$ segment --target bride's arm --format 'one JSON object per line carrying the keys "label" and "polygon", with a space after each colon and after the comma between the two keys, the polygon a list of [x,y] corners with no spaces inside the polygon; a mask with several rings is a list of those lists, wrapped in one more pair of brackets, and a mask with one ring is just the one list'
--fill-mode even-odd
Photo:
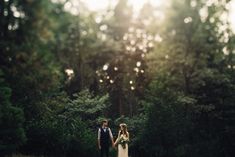
{"label": "bride's arm", "polygon": [[129,132],[127,132],[127,136],[128,142],[130,140],[129,137]]}
{"label": "bride's arm", "polygon": [[114,147],[116,145],[119,139],[120,138],[117,138],[114,144]]}
{"label": "bride's arm", "polygon": [[120,132],[119,130],[118,136],[114,144],[115,146],[117,144],[120,138]]}

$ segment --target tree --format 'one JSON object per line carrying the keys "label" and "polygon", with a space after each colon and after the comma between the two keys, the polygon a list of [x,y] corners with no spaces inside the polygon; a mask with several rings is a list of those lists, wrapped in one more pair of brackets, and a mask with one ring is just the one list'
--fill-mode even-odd
{"label": "tree", "polygon": [[0,70],[0,129],[0,136],[1,134],[0,143],[0,154],[2,155],[11,154],[12,152],[16,152],[19,148],[21,146],[26,142],[26,138],[24,128],[23,130],[24,116],[23,111],[19,108],[12,105],[10,100],[11,94],[11,90],[7,85],[4,80],[4,76],[2,70]]}

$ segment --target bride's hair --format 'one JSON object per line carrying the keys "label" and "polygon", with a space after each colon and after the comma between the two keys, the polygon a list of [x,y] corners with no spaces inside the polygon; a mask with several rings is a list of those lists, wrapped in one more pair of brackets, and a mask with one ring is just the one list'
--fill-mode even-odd
{"label": "bride's hair", "polygon": [[[120,133],[125,135],[128,136],[128,134],[127,125],[125,123],[121,123],[123,124],[120,124]],[[122,126],[123,130],[122,132],[121,128]]]}

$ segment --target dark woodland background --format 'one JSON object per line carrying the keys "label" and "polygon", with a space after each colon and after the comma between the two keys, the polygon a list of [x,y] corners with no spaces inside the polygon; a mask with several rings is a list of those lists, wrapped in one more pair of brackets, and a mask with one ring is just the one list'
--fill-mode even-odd
{"label": "dark woodland background", "polygon": [[[56,3],[49,0],[0,0],[0,156],[23,154],[36,156],[79,157],[96,157],[98,152],[97,145],[97,128],[102,118],[109,118],[111,127],[116,138],[119,122],[126,122],[131,136],[130,149],[130,157],[233,157],[235,145],[235,36],[231,29],[231,25],[227,17],[229,0],[219,0],[209,4],[207,0],[171,0],[161,7],[154,7],[146,2],[136,18],[133,13],[132,7],[128,5],[126,0],[119,0],[115,8],[109,8],[103,13],[88,10],[84,3],[79,4],[80,13],[76,15],[63,9],[71,2],[67,0]],[[158,11],[164,12],[164,20],[159,16]],[[116,152],[112,149],[111,154],[115,156]]]}

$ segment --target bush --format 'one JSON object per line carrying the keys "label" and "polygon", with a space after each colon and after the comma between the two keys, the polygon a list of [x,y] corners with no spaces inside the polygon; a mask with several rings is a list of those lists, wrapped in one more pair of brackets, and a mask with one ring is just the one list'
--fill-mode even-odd
{"label": "bush", "polygon": [[20,108],[12,106],[11,101],[10,103],[11,90],[5,83],[4,85],[3,75],[1,69],[0,72],[0,129],[0,155],[10,154],[16,151],[26,140],[25,134],[24,130],[22,126],[24,122],[24,116],[23,112]]}

